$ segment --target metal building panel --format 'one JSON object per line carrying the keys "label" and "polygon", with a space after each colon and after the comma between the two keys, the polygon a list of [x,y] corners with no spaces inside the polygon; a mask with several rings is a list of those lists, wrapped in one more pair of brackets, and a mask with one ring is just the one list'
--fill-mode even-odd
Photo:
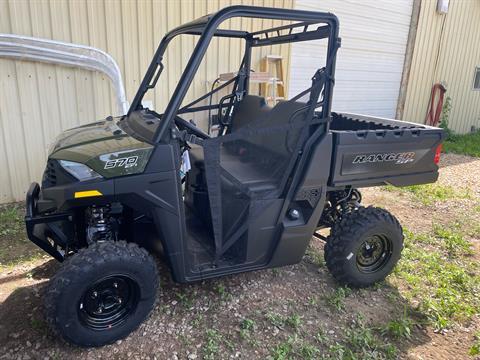
{"label": "metal building panel", "polygon": [[[45,64],[38,64],[0,59],[0,160],[7,164],[8,171],[0,174],[0,203],[23,199],[29,182],[41,180],[48,145],[60,131],[104,117],[114,111],[114,100],[109,80],[98,73]],[[226,6],[237,4],[284,7],[293,7],[293,0],[246,0],[242,1],[228,0],[153,1],[81,0],[77,1],[35,0],[26,1],[0,0],[0,32],[42,37],[68,42],[74,42],[97,47],[111,54],[117,62],[125,80],[128,99],[132,99],[154,52],[166,31],[206,13],[214,12]],[[208,50],[206,61],[201,66],[197,77],[192,86],[192,94],[199,95],[205,91],[219,74],[236,70],[237,60],[241,55],[237,41],[227,39],[221,46],[219,42]],[[165,60],[167,68],[160,85],[146,100],[152,100],[155,109],[163,109],[174,90],[182,70],[187,63],[195,42],[192,37],[172,45],[171,54]],[[289,62],[289,45],[281,45],[280,49],[264,48],[263,56],[272,52],[283,54],[285,65]],[[236,26],[247,25],[252,29],[263,25],[250,19],[229,21]],[[251,65],[257,70],[261,56],[257,56]]]}
{"label": "metal building panel", "polygon": [[[107,39],[105,18],[106,16],[105,8],[102,1],[92,0],[87,0],[87,11],[89,34],[89,45],[101,49],[107,49]],[[96,118],[102,118],[116,112],[114,95],[112,91],[110,81],[106,76],[102,75],[103,76],[93,76],[93,95],[96,105]]]}
{"label": "metal building panel", "polygon": [[[340,23],[340,34],[342,45],[338,52],[336,71],[336,78],[332,109],[339,111],[349,111],[394,118],[401,81],[412,8],[412,0],[392,1],[354,1],[326,0],[321,1],[307,0],[297,0],[295,6],[300,9],[332,12],[338,16]],[[289,95],[293,96],[309,86],[310,80],[316,68],[325,63],[326,41],[316,41],[316,44],[302,43],[294,44],[292,48]]]}
{"label": "metal building panel", "polygon": [[469,132],[472,126],[480,129],[480,91],[473,91],[473,79],[475,67],[480,65],[480,9],[479,3],[475,1],[451,1],[449,7],[448,14],[442,15],[436,12],[436,0],[424,0],[421,4],[417,33],[406,97],[403,119],[419,122],[424,122],[428,109],[432,85],[439,82],[444,82],[447,86],[446,96],[450,96],[452,105],[449,121],[450,128],[459,133]]}

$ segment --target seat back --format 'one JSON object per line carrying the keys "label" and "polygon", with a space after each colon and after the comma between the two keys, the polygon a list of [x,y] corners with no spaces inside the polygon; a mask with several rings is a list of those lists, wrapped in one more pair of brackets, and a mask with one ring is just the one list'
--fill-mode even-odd
{"label": "seat back", "polygon": [[246,95],[235,107],[232,118],[232,122],[230,128],[230,132],[234,132],[243,127],[247,126],[256,121],[260,121],[266,117],[272,108],[266,104],[265,98],[259,96],[251,95]]}
{"label": "seat back", "polygon": [[290,155],[297,142],[302,129],[300,126],[293,129],[281,129],[277,131],[273,130],[269,133],[268,128],[277,128],[283,125],[296,124],[300,121],[304,122],[305,114],[299,110],[306,107],[306,103],[290,101],[283,101],[276,104],[273,108],[267,105],[263,97],[252,95],[247,95],[237,104],[232,117],[232,124],[229,132],[234,133],[240,129],[248,126],[253,129],[266,130],[260,133],[252,135],[244,139],[245,142],[265,151],[273,153],[279,156],[285,156]]}

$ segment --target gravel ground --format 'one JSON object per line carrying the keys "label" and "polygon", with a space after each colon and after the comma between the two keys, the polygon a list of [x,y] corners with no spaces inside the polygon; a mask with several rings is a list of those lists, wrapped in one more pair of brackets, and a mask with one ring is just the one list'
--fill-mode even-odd
{"label": "gravel ground", "polygon": [[[412,302],[403,297],[400,290],[388,282],[380,286],[364,290],[356,290],[344,299],[343,308],[332,307],[332,299],[338,292],[338,288],[323,264],[323,242],[313,239],[308,254],[300,264],[281,268],[236,275],[189,285],[178,285],[172,281],[165,265],[159,262],[162,278],[157,304],[150,318],[127,338],[111,345],[96,349],[82,349],[71,346],[53,336],[46,326],[42,313],[42,295],[47,279],[58,269],[58,263],[46,258],[39,258],[0,270],[0,359],[69,359],[74,358],[97,359],[227,359],[231,358],[264,359],[274,355],[275,350],[290,346],[296,350],[291,355],[296,358],[340,357],[339,353],[334,351],[335,344],[346,341],[349,328],[361,317],[372,328],[381,327],[391,319],[398,318],[406,310],[414,312]],[[467,216],[473,207],[478,206],[480,195],[480,159],[456,155],[445,155],[442,160],[440,184],[465,189],[472,194],[471,198],[429,206],[415,203],[403,193],[371,189],[363,191],[365,203],[385,207],[397,216],[409,230],[420,231],[431,228],[433,222],[441,222],[452,216]],[[466,355],[472,342],[475,325],[437,335],[429,326],[415,326],[411,339],[399,341],[379,336],[380,343],[392,343],[398,350],[399,358],[420,359],[453,359],[470,358]],[[313,345],[317,350],[310,357],[305,349]]]}
{"label": "gravel ground", "polygon": [[441,159],[442,172],[438,182],[443,185],[451,186],[451,187],[470,191],[475,197],[480,198],[480,188],[479,184],[480,180],[480,159],[463,155],[449,154]]}

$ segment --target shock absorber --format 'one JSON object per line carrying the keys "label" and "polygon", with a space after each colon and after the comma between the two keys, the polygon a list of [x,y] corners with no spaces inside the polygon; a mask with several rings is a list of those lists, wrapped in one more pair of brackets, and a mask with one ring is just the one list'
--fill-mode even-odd
{"label": "shock absorber", "polygon": [[108,241],[115,240],[115,236],[114,232],[112,228],[112,220],[110,214],[111,209],[111,205],[109,204],[103,206],[99,206],[93,205],[88,208],[86,212],[87,224],[87,232],[86,236],[88,245],[100,241]]}

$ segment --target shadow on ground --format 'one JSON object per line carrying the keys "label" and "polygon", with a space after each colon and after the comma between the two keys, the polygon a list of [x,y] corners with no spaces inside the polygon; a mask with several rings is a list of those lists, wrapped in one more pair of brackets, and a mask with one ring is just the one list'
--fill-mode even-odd
{"label": "shadow on ground", "polygon": [[[27,284],[19,287],[10,294],[0,306],[0,349],[3,354],[27,355],[33,358],[87,356],[91,358],[110,358],[114,353],[116,358],[127,358],[134,354],[156,354],[157,358],[171,358],[175,352],[179,358],[186,358],[188,354],[195,354],[199,358],[208,357],[208,351],[216,353],[215,358],[223,358],[240,353],[243,358],[266,358],[277,348],[295,338],[291,353],[294,358],[302,358],[301,348],[312,344],[321,353],[337,358],[332,349],[337,343],[347,347],[351,346],[349,330],[360,316],[381,342],[396,344],[399,355],[405,354],[409,349],[432,341],[424,329],[415,326],[411,339],[399,341],[387,337],[378,330],[391,320],[402,316],[405,311],[411,314],[415,313],[408,301],[401,296],[396,288],[385,284],[374,289],[354,290],[344,299],[343,310],[336,309],[328,303],[339,287],[332,279],[325,268],[315,264],[307,256],[300,264],[283,268],[229,276],[224,278],[186,285],[180,285],[173,282],[168,274],[166,264],[159,262],[162,284],[158,297],[158,302],[151,317],[136,331],[123,341],[97,349],[81,349],[67,344],[53,335],[44,322],[42,303],[46,280],[54,274],[59,265],[53,260],[40,264],[26,273],[12,275],[11,281],[28,276]],[[247,318],[253,325],[246,334],[243,324]],[[320,330],[326,337],[322,343],[316,337]],[[298,325],[291,324],[288,319],[299,318]],[[0,287],[10,280],[6,277]]]}

